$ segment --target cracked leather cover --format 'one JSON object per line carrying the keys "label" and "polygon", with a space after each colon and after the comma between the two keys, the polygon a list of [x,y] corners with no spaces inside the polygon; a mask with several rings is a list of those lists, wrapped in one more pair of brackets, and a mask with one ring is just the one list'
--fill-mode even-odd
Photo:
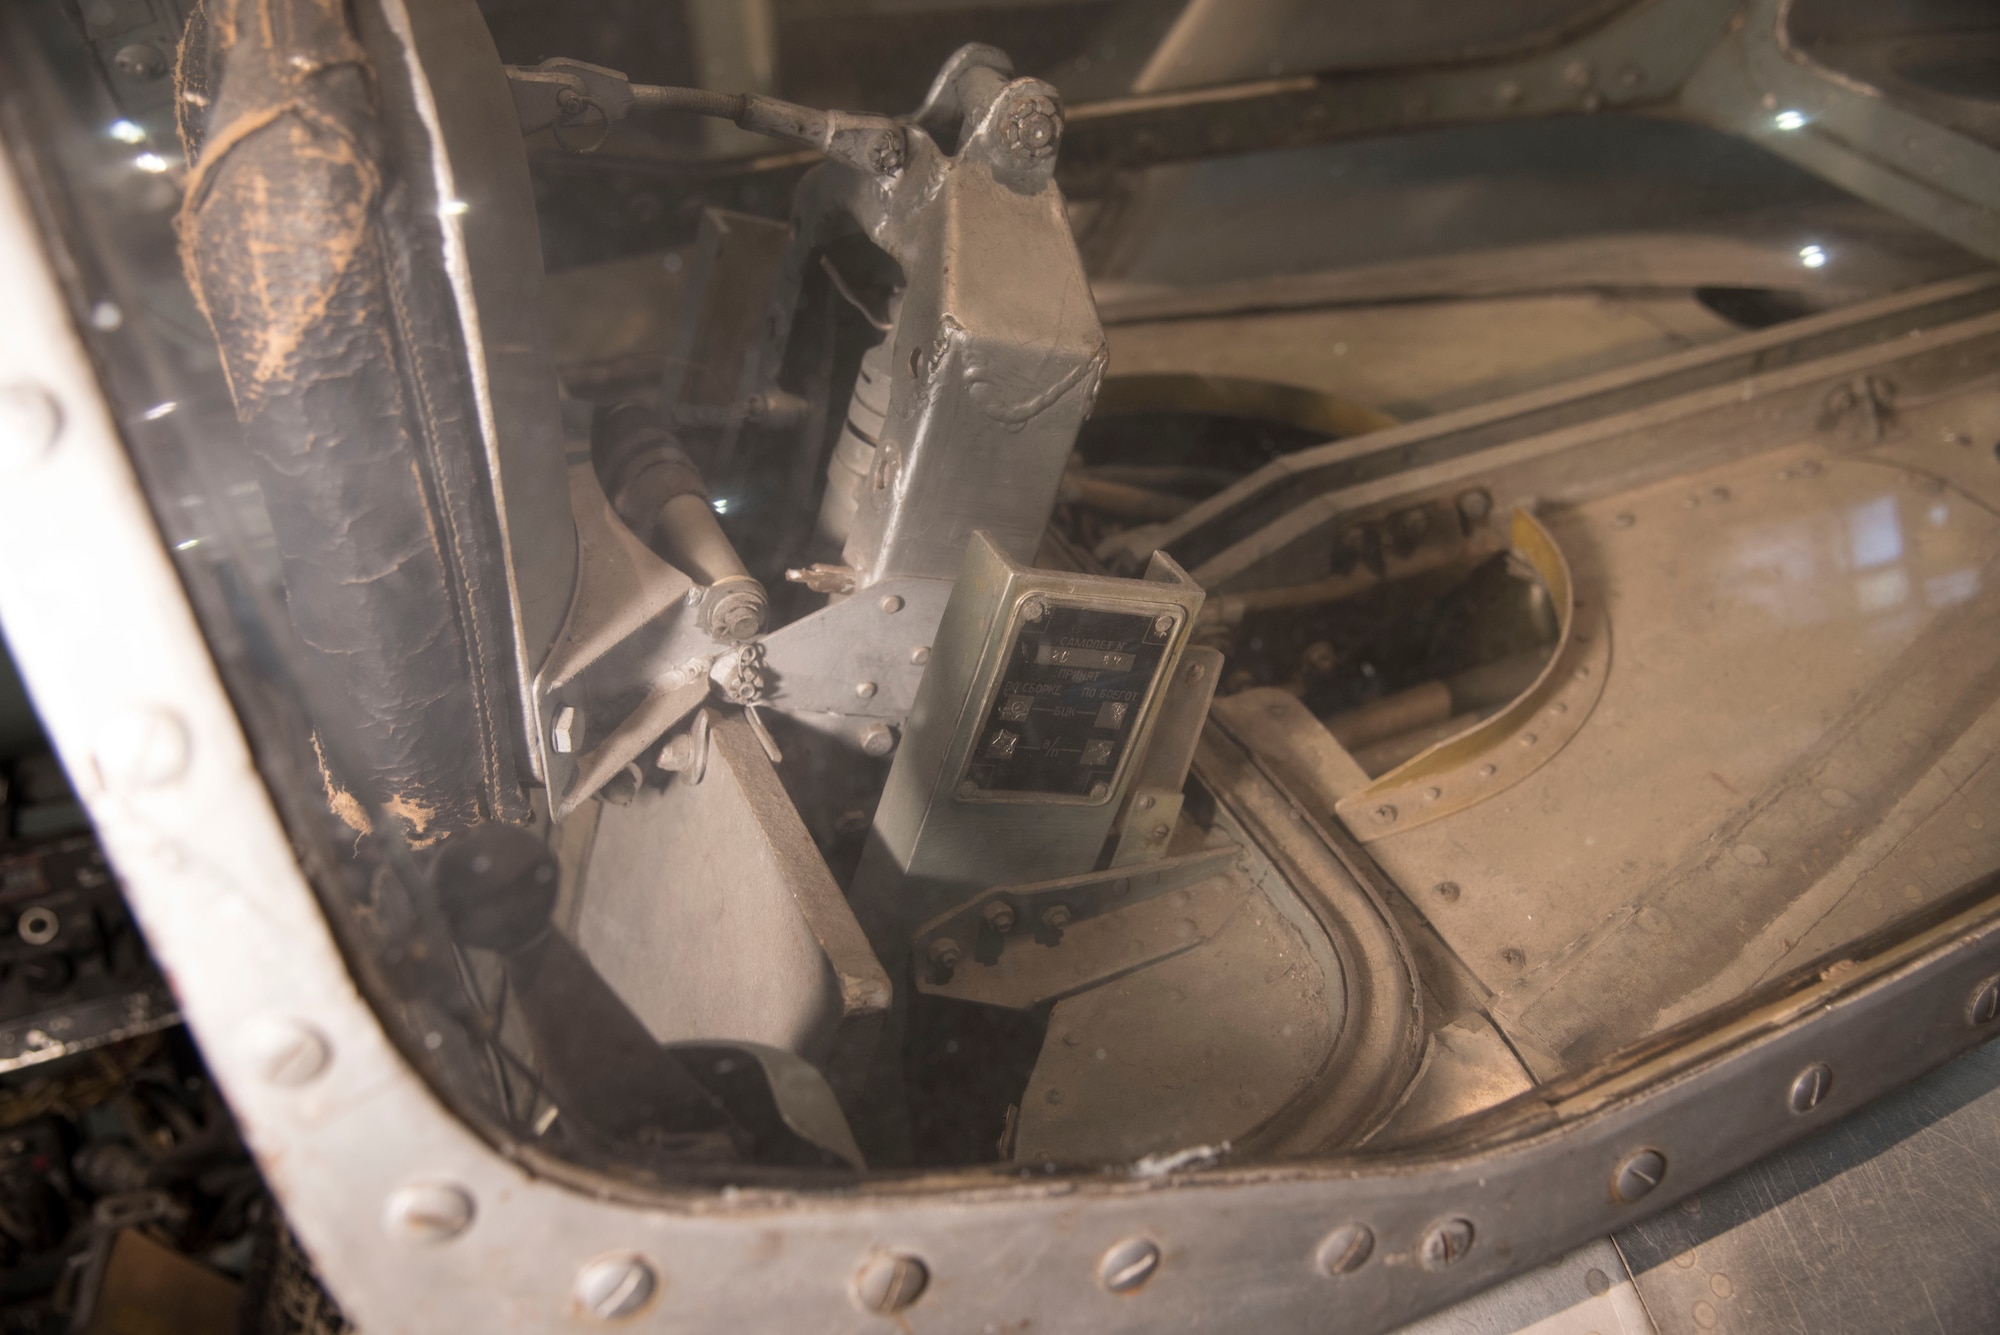
{"label": "cracked leather cover", "polygon": [[488,818],[519,822],[529,816],[518,767],[511,621],[497,520],[434,220],[413,218],[386,151],[371,72],[340,0],[212,0],[190,20],[177,78],[206,114],[182,119],[192,169],[179,222],[184,269],[213,330],[281,553],[290,615],[306,648],[305,683],[324,758],[355,772],[327,776],[331,798],[351,823],[364,824],[366,807],[390,812],[418,845]]}

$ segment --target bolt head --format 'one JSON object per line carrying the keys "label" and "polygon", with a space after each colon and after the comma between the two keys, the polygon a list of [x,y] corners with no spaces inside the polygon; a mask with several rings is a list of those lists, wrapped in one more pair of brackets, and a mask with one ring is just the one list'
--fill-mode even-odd
{"label": "bolt head", "polygon": [[1790,1088],[1788,1102],[1793,1112],[1801,1114],[1811,1112],[1821,1104],[1830,1092],[1833,1081],[1833,1072],[1826,1063],[1814,1063],[1796,1076]]}
{"label": "bolt head", "polygon": [[928,1268],[920,1258],[906,1253],[880,1252],[867,1258],[852,1280],[851,1295],[856,1305],[867,1314],[893,1316],[907,1309],[919,1299],[927,1287],[929,1278]]}
{"label": "bolt head", "polygon": [[392,1236],[404,1241],[428,1244],[442,1243],[460,1235],[470,1226],[474,1216],[474,1204],[469,1192],[455,1184],[436,1182],[412,1184],[399,1188],[391,1194],[385,1212],[385,1225]]}
{"label": "bolt head", "polygon": [[1115,1294],[1131,1294],[1144,1286],[1158,1270],[1162,1259],[1159,1247],[1146,1238],[1129,1238],[1114,1245],[1103,1254],[1098,1267],[1098,1278],[1103,1287]]}
{"label": "bolt head", "polygon": [[560,754],[573,754],[577,748],[581,733],[579,712],[572,706],[564,705],[557,712],[550,727],[550,740],[553,750]]}
{"label": "bolt head", "polygon": [[865,754],[878,758],[886,756],[894,750],[897,741],[894,729],[887,724],[877,723],[868,726],[862,733],[861,745]]}
{"label": "bolt head", "polygon": [[303,1022],[287,1017],[264,1017],[250,1023],[243,1037],[242,1045],[252,1067],[260,1077],[268,1083],[282,1087],[295,1087],[308,1083],[325,1069],[330,1059],[330,1045],[318,1030]]}
{"label": "bolt head", "polygon": [[45,390],[34,384],[17,382],[0,387],[0,471],[13,471],[26,468],[42,459],[54,446],[62,426],[60,409],[55,399]]}
{"label": "bolt head", "polygon": [[1664,1154],[1652,1148],[1633,1152],[1620,1162],[1612,1178],[1612,1189],[1615,1199],[1622,1203],[1633,1203],[1651,1193],[1662,1181],[1667,1171],[1667,1164]]}
{"label": "bolt head", "polygon": [[1371,1257],[1374,1245],[1374,1238],[1371,1229],[1359,1223],[1347,1223],[1334,1228],[1320,1244],[1316,1254],[1316,1263],[1322,1273],[1330,1277],[1353,1273]]}
{"label": "bolt head", "polygon": [[598,1258],[588,1263],[579,1271],[572,1291],[576,1303],[585,1315],[598,1320],[612,1320],[633,1316],[647,1305],[659,1287],[657,1272],[645,1258],[634,1254],[621,1254]]}
{"label": "bolt head", "polygon": [[1457,1262],[1468,1252],[1474,1241],[1475,1231],[1471,1222],[1461,1217],[1434,1224],[1421,1241],[1418,1251],[1418,1261],[1425,1269],[1442,1270]]}

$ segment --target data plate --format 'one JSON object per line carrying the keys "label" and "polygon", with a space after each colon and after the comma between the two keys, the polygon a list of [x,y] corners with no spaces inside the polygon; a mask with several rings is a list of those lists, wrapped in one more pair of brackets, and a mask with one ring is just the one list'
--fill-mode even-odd
{"label": "data plate", "polygon": [[1160,669],[1181,617],[1176,609],[1137,612],[1062,605],[1037,597],[1024,601],[997,690],[992,693],[960,787],[961,797],[991,794],[1046,795],[1100,801],[1108,799],[1152,696]]}

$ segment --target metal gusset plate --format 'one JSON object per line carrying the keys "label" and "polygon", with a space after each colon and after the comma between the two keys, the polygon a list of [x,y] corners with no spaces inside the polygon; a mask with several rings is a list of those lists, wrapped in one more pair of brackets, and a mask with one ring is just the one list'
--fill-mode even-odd
{"label": "metal gusset plate", "polygon": [[934,919],[916,933],[912,943],[920,960],[918,988],[926,994],[1024,1010],[1108,981],[1207,941],[1228,920],[1250,888],[1238,867],[1241,852],[1234,844],[1137,868],[1121,868],[1036,883],[997,887]]}

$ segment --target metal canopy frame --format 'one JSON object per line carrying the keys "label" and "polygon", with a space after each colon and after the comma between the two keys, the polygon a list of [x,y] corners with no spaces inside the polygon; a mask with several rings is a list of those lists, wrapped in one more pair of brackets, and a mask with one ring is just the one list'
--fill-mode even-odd
{"label": "metal canopy frame", "polygon": [[[886,1331],[873,1281],[885,1257],[919,1265],[929,1284],[900,1317],[907,1328],[1132,1331],[1247,1329],[1390,1328],[1647,1215],[2000,1032],[2000,899],[1991,883],[1970,886],[1942,915],[1765,992],[1757,1002],[1479,1115],[1421,1151],[1240,1167],[1208,1160],[1092,1172],[965,1171],[810,1188],[650,1192],[483,1139],[447,1107],[390,1038],[349,972],[254,760],[60,291],[15,170],[0,161],[0,289],[15,295],[0,345],[0,616],[42,713],[251,1146],[325,1275],[366,1330],[591,1329],[607,1318],[635,1317],[634,1327]],[[1622,108],[1689,116],[1743,135],[1985,255],[2000,257],[2000,155],[1813,64],[1785,45],[1786,0],[1654,0],[1550,52],[1440,72],[1326,76],[1073,109],[1066,176],[1441,124]],[[1251,775],[1265,801],[1292,809],[1302,838],[1362,867],[1344,833],[1316,824],[1270,775]],[[1102,1279],[1152,1248],[1144,1283],[1117,1293]],[[1832,1081],[1801,1111],[1794,1085],[1823,1065]]]}

